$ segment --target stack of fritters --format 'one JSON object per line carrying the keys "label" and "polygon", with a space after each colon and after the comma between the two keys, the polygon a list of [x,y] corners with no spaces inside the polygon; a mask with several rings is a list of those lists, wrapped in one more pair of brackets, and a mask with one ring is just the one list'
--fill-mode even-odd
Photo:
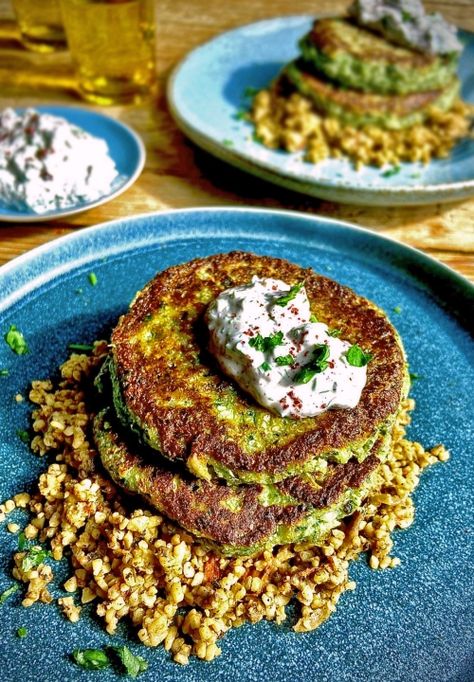
{"label": "stack of fritters", "polygon": [[[173,520],[225,554],[248,554],[265,547],[308,539],[318,544],[339,519],[355,511],[371,488],[377,467],[391,445],[391,427],[408,386],[405,358],[399,337],[383,313],[376,306],[344,286],[283,260],[235,252],[201,259],[169,269],[157,275],[134,299],[129,311],[120,319],[111,337],[111,351],[97,383],[102,387],[103,408],[95,419],[95,440],[104,466],[119,486],[142,497]],[[354,409],[334,409],[312,418],[296,419],[278,417],[259,405],[223,374],[207,349],[207,332],[203,319],[208,304],[224,289],[249,283],[253,276],[280,279],[291,285],[304,282],[312,312],[318,320],[340,330],[342,338],[361,346],[373,356],[360,402]]]}
{"label": "stack of fritters", "polygon": [[445,112],[451,108],[459,93],[459,81],[456,75],[459,55],[431,55],[395,45],[371,31],[356,25],[353,20],[341,18],[316,19],[311,31],[300,41],[301,57],[288,65],[284,70],[280,81],[282,86],[289,83],[313,102],[317,110],[328,116],[335,117],[345,124],[357,127],[371,125],[389,129],[400,129],[424,122],[432,106]]}

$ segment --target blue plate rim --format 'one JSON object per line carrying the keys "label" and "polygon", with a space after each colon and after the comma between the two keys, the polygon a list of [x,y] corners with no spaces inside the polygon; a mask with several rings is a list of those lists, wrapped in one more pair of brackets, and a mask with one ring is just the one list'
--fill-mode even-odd
{"label": "blue plate rim", "polygon": [[[16,110],[24,110],[28,108],[32,108],[45,113],[58,110],[65,111],[75,111],[90,117],[102,119],[110,122],[133,142],[137,149],[138,160],[133,172],[126,181],[110,193],[91,202],[60,210],[39,214],[23,212],[5,213],[0,209],[0,222],[23,223],[34,223],[55,220],[80,213],[107,203],[120,195],[136,182],[143,170],[146,160],[146,148],[140,135],[130,126],[114,117],[87,107],[66,103],[56,103],[52,102],[47,104],[34,104],[30,106],[12,107]],[[62,115],[56,113],[53,115]]]}
{"label": "blue plate rim", "polygon": [[[474,173],[471,180],[432,184],[426,184],[375,186],[365,191],[360,185],[352,185],[337,178],[330,180],[318,178],[313,181],[298,176],[298,172],[277,171],[273,166],[241,152],[237,149],[229,149],[196,128],[181,115],[175,101],[176,83],[182,72],[196,55],[207,49],[213,44],[234,34],[256,27],[277,24],[283,21],[297,23],[332,16],[333,13],[318,13],[313,15],[279,15],[244,24],[220,33],[191,50],[172,70],[167,80],[166,89],[167,100],[173,117],[179,128],[197,144],[224,161],[236,165],[240,168],[252,172],[251,166],[257,167],[259,172],[273,182],[288,182],[293,184],[294,190],[305,191],[301,188],[308,185],[330,191],[344,192],[363,191],[368,195],[379,195],[386,193],[396,196],[399,200],[412,191],[425,196],[425,201],[438,192],[474,191]],[[474,42],[474,32],[458,28],[459,33],[469,36]]]}
{"label": "blue plate rim", "polygon": [[[137,223],[154,217],[201,213],[206,214],[233,213],[257,215],[261,214],[288,217],[289,220],[301,220],[318,224],[325,223],[332,227],[349,229],[352,233],[363,235],[367,238],[386,245],[390,248],[408,255],[418,265],[433,270],[442,277],[474,296],[474,284],[466,277],[442,262],[417,248],[399,241],[389,236],[380,234],[368,228],[350,222],[315,214],[309,214],[298,211],[283,209],[272,209],[244,206],[208,206],[194,208],[168,209],[160,211],[147,212],[115,219],[89,226],[54,239],[17,256],[0,267],[0,286],[4,287],[8,276],[25,275],[20,289],[14,285],[6,298],[0,298],[0,313],[4,312],[13,302],[21,297],[21,291],[37,280],[42,279],[40,274],[30,281],[28,266],[45,256],[60,250],[63,246],[70,243],[87,241],[89,235],[98,234],[112,229],[122,223]],[[62,262],[60,266],[47,268],[42,275],[49,274],[51,279],[61,272],[68,271],[68,266],[72,263],[78,266],[97,259],[97,252],[93,252],[82,258],[75,257]],[[120,247],[116,244],[113,250],[108,251],[109,254],[126,252],[129,245]]]}

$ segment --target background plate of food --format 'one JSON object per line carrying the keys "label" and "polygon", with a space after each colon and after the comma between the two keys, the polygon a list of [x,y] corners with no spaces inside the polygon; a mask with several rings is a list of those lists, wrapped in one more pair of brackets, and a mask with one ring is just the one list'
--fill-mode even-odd
{"label": "background plate of food", "polygon": [[47,105],[26,109],[6,109],[0,113],[0,221],[28,223],[54,219],[78,213],[108,202],[131,186],[141,173],[145,160],[145,148],[139,136],[128,126],[106,115],[80,107]]}
{"label": "background plate of food", "polygon": [[[459,30],[461,57],[450,55],[432,56],[389,43],[378,34],[340,19],[326,19],[315,23],[312,16],[290,16],[266,20],[225,33],[193,51],[177,67],[169,80],[168,95],[171,111],[179,127],[195,143],[221,159],[272,182],[315,196],[341,202],[375,205],[419,204],[460,199],[474,193],[474,141],[469,133],[474,101],[474,34]],[[378,55],[382,49],[384,56],[368,61],[368,50]]]}
{"label": "background plate of food", "polygon": [[[472,383],[472,285],[446,267],[415,250],[346,223],[282,211],[212,208],[166,212],[124,219],[82,230],[25,254],[0,269],[0,383],[0,497],[2,501],[0,536],[0,665],[6,679],[34,682],[38,680],[122,679],[124,671],[146,680],[264,680],[282,680],[374,681],[392,679],[423,682],[473,679],[474,667],[472,555],[473,509],[472,407],[469,399]],[[159,273],[189,282],[187,260],[223,254],[234,269],[235,249],[288,260],[350,287],[383,309],[404,342],[412,376],[411,397],[417,401],[407,439],[399,432],[397,463],[403,472],[371,506],[384,512],[364,528],[341,525],[325,553],[305,543],[251,558],[221,559],[212,556],[187,532],[171,526],[141,500],[122,496],[98,463],[90,444],[90,417],[97,408],[90,385],[108,344],[92,345],[97,338],[106,340],[138,290]],[[369,554],[346,566],[343,549],[359,537]],[[161,350],[179,326],[170,326],[165,336],[147,327]],[[203,302],[207,300],[206,261],[198,272]],[[168,284],[166,290],[183,303],[182,290]],[[171,376],[182,377],[182,366],[170,367]],[[164,305],[142,319],[167,312]],[[412,491],[417,513],[412,524]],[[170,404],[179,407],[177,392]],[[327,311],[329,298],[319,303]]]}

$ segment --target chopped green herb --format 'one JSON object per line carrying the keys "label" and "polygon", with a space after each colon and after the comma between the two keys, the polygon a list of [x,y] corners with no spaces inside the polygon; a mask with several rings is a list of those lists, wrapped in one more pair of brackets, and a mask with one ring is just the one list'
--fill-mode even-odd
{"label": "chopped green herb", "polygon": [[125,669],[127,675],[135,678],[140,674],[148,669],[148,662],[141,656],[133,654],[127,646],[123,646],[121,647],[114,647],[113,649],[119,658]]}
{"label": "chopped green herb", "polygon": [[255,96],[258,92],[259,90],[256,88],[252,86],[247,86],[244,91],[244,96],[247,97],[251,97]]}
{"label": "chopped green herb", "polygon": [[27,636],[28,632],[27,628],[25,627],[19,627],[17,630],[17,636],[20,638],[24,638]]}
{"label": "chopped green herb", "polygon": [[289,355],[275,357],[275,361],[277,365],[282,366],[292,365],[295,361],[292,355],[288,354]]}
{"label": "chopped green herb", "polygon": [[405,22],[413,22],[414,20],[414,19],[413,15],[408,12],[404,10],[402,10],[402,20]]}
{"label": "chopped green herb", "polygon": [[281,296],[279,296],[275,302],[275,304],[281,306],[285,306],[292,300],[293,300],[304,285],[304,281],[298,284],[291,287],[289,291]]}
{"label": "chopped green herb", "polygon": [[411,372],[409,373],[410,381],[413,382],[419,380],[423,378],[422,376],[416,373]]}
{"label": "chopped green herb", "polygon": [[223,145],[227,147],[231,147],[235,145],[234,144],[233,140],[229,139],[223,139],[222,142]]}
{"label": "chopped green herb", "polygon": [[262,139],[259,134],[255,131],[254,131],[252,135],[252,139],[253,141],[258,143],[262,143]]}
{"label": "chopped green herb", "polygon": [[315,374],[323,372],[329,366],[327,361],[330,353],[328,344],[318,344],[313,347],[312,356],[312,360],[301,368],[294,377],[294,382],[297,384],[304,384],[309,382],[315,375]]}
{"label": "chopped green herb", "polygon": [[28,544],[28,541],[23,531],[21,531],[18,537],[18,547],[19,551],[23,551],[27,548]]}
{"label": "chopped green herb", "polygon": [[93,345],[89,344],[74,343],[70,343],[69,345],[68,343],[68,349],[74,351],[91,352],[93,349]]}
{"label": "chopped green herb", "polygon": [[94,272],[90,272],[92,273],[89,273],[88,278],[89,281],[92,286],[97,286],[95,285],[99,282],[98,281],[96,274]]}
{"label": "chopped green herb", "polygon": [[341,333],[341,330],[337,329],[333,329],[328,331],[328,335],[331,337],[339,337]]}
{"label": "chopped green herb", "polygon": [[83,650],[75,649],[72,654],[73,659],[76,664],[88,670],[95,670],[110,667],[111,663],[109,657],[103,650],[95,649],[85,649]]}
{"label": "chopped green herb", "polygon": [[400,314],[402,311],[401,307],[397,305],[397,306],[394,307],[393,310],[395,313]]}
{"label": "chopped green herb", "polygon": [[268,371],[272,368],[271,367],[269,363],[265,361],[260,365],[260,369],[263,371]]}
{"label": "chopped green herb", "polygon": [[382,177],[386,178],[391,177],[399,173],[401,169],[401,166],[395,166],[389,169],[388,169],[382,173]]}
{"label": "chopped green herb", "polygon": [[27,572],[44,562],[46,558],[52,557],[52,553],[48,550],[46,550],[39,546],[35,546],[28,550],[27,554],[22,558],[21,567],[22,571]]}
{"label": "chopped green herb", "polygon": [[318,321],[317,315],[311,314],[309,320],[312,323],[317,323]]}
{"label": "chopped green herb", "polygon": [[352,366],[358,367],[362,367],[368,364],[368,362],[372,359],[372,355],[363,351],[356,343],[350,347],[346,353],[347,362]]}
{"label": "chopped green herb", "polygon": [[240,110],[234,114],[233,118],[236,120],[246,120],[247,118],[247,111],[243,110]]}
{"label": "chopped green herb", "polygon": [[17,434],[20,439],[23,443],[28,444],[30,443],[30,437],[28,431],[24,430],[17,430]]}
{"label": "chopped green herb", "polygon": [[20,589],[20,584],[16,583],[2,593],[0,595],[0,605],[3,605],[8,598],[15,593]]}
{"label": "chopped green herb", "polygon": [[249,340],[249,345],[257,350],[262,352],[266,352],[271,350],[277,346],[282,345],[283,339],[283,332],[279,331],[267,337],[263,337],[259,334]]}
{"label": "chopped green herb", "polygon": [[0,369],[0,377],[5,377],[9,376],[9,370],[7,369]]}
{"label": "chopped green herb", "polygon": [[9,330],[4,336],[6,342],[9,346],[13,352],[14,352],[18,355],[23,355],[28,353],[28,347],[25,339],[21,331],[18,330],[15,325],[11,325]]}

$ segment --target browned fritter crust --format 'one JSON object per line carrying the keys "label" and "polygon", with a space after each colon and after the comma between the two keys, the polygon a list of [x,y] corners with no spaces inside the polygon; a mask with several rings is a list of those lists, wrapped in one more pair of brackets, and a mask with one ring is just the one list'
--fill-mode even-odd
{"label": "browned fritter crust", "polygon": [[[382,439],[378,440],[371,453],[362,463],[352,461],[346,464],[328,464],[328,474],[319,490],[300,477],[293,477],[279,484],[282,493],[289,495],[300,503],[263,505],[258,499],[263,487],[257,484],[234,487],[223,484],[196,479],[179,473],[162,460],[161,464],[147,457],[147,451],[120,433],[109,420],[110,414],[105,410],[97,415],[94,422],[94,436],[103,464],[114,480],[126,489],[145,498],[151,505],[189,531],[206,538],[217,544],[243,548],[256,546],[268,540],[283,526],[290,528],[304,521],[311,509],[322,509],[336,504],[348,488],[359,489],[380,463],[378,456],[382,446]],[[234,500],[238,503],[236,509],[226,504]],[[344,513],[353,512],[352,508]]]}
{"label": "browned fritter crust", "polygon": [[[396,332],[385,316],[376,306],[341,284],[284,260],[240,252],[233,252],[196,260],[170,268],[158,274],[138,295],[127,314],[121,317],[112,335],[112,355],[124,402],[150,443],[150,433],[156,437],[151,444],[170,459],[186,461],[191,457],[215,460],[233,471],[280,472],[288,467],[369,438],[384,421],[396,413],[401,399],[405,372],[404,355]],[[292,285],[304,281],[312,311],[320,321],[341,330],[341,337],[361,346],[374,356],[368,367],[367,383],[356,408],[331,410],[314,418],[294,420],[274,416],[256,404],[222,373],[205,351],[206,339],[200,337],[199,327],[208,302],[227,288],[248,283],[253,276],[278,278]],[[243,423],[238,427],[217,415],[215,403],[231,394],[242,414],[251,407],[257,416],[264,414],[266,421],[262,434],[271,433],[271,427],[281,428],[285,434],[256,451],[248,451],[243,444],[247,434],[260,433],[257,425]],[[152,345],[143,343],[143,331],[164,309],[175,312],[173,322]],[[190,405],[176,404],[186,398]],[[161,328],[155,328],[155,338]]]}
{"label": "browned fritter crust", "polygon": [[[347,19],[326,18],[315,20],[310,35],[312,42],[320,51],[329,56],[339,52],[348,53],[354,57],[373,62],[381,61],[409,68],[419,68],[428,67],[436,61],[436,56],[430,54],[396,46],[368,30],[353,24]],[[353,39],[352,31],[346,32],[347,25],[351,29],[352,25],[357,32],[358,41]]]}
{"label": "browned fritter crust", "polygon": [[300,65],[300,77],[305,83],[317,96],[342,107],[346,110],[362,114],[393,114],[400,117],[404,117],[422,110],[425,110],[439,99],[442,93],[442,89],[437,89],[400,95],[386,95],[364,92],[354,89],[344,89],[332,84],[323,78],[318,78],[312,73],[302,70]]}

